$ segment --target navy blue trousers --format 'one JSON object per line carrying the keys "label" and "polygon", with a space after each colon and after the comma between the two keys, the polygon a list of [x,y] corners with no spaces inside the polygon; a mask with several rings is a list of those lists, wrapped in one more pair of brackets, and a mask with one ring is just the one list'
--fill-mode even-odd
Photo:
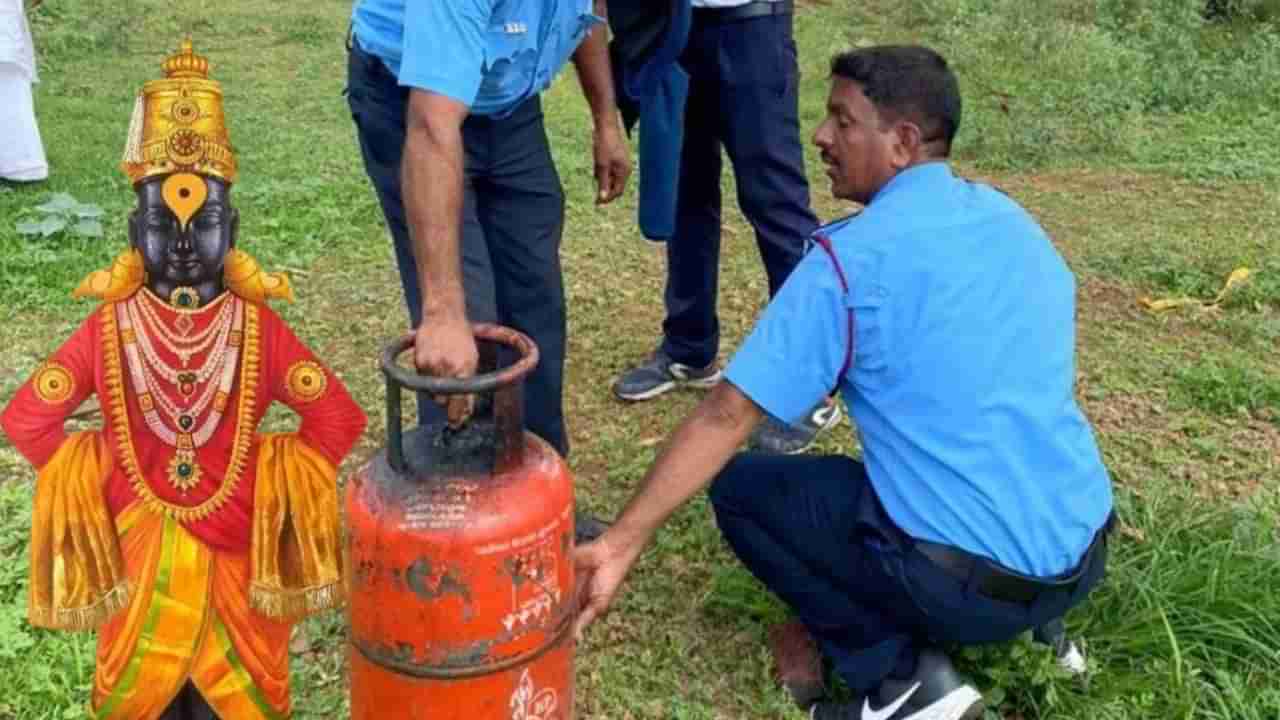
{"label": "navy blue trousers", "polygon": [[[569,449],[563,414],[562,392],[566,337],[565,301],[559,251],[564,219],[564,196],[546,136],[540,102],[536,95],[502,120],[472,115],[464,122],[465,182],[461,240],[463,283],[468,316],[472,322],[497,322],[527,334],[539,346],[540,362],[524,381],[525,427],[567,456]],[[365,166],[381,204],[393,241],[404,298],[413,328],[421,322],[421,295],[400,185],[401,158],[406,135],[405,124],[408,92],[377,57],[366,53],[355,43],[349,52],[347,95]],[[442,408],[423,393],[418,398],[419,424],[444,422]]]}
{"label": "navy blue trousers", "polygon": [[721,226],[722,147],[732,163],[740,208],[754,229],[772,298],[801,258],[805,239],[819,224],[810,207],[798,113],[798,69],[791,14],[777,15],[717,24],[696,8],[688,44],[679,62],[691,78],[686,106],[675,232],[667,242],[667,274],[663,350],[673,359],[699,368],[716,358],[719,342],[717,305]]}
{"label": "navy blue trousers", "polygon": [[845,456],[782,456],[748,453],[737,456],[715,480],[709,492],[719,528],[736,555],[759,580],[789,606],[816,639],[822,651],[854,692],[871,692],[889,675],[906,676],[913,670],[920,649],[944,643],[979,644],[1009,640],[1024,631],[1062,617],[1067,610],[1082,601],[1103,575],[1106,559],[1104,542],[1082,562],[1082,578],[1074,588],[1045,591],[1027,605],[991,599],[976,589],[975,576],[964,581],[935,566],[888,517],[875,494],[861,463]]}

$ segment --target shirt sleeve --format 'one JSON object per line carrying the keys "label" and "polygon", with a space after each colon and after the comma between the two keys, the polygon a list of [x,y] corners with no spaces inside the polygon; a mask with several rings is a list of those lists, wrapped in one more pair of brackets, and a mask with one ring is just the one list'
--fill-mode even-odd
{"label": "shirt sleeve", "polygon": [[94,313],[82,323],[78,330],[51,356],[37,367],[28,381],[20,387],[0,417],[0,427],[20,453],[38,470],[46,464],[67,437],[63,422],[94,390],[98,313]]}
{"label": "shirt sleeve", "polygon": [[426,90],[452,98],[470,107],[474,103],[482,81],[485,58],[485,40],[492,12],[492,0],[408,0],[405,10],[402,56],[398,80],[400,85]]}
{"label": "shirt sleeve", "polygon": [[263,348],[271,359],[271,387],[273,398],[285,404],[298,415],[301,421],[297,433],[301,440],[337,466],[351,450],[367,427],[367,417],[340,379],[330,368],[320,362],[314,354],[277,315],[264,309],[262,316],[275,327],[270,335],[271,345]]}
{"label": "shirt sleeve", "polygon": [[834,388],[845,357],[849,331],[844,296],[834,266],[824,252],[814,249],[801,261],[769,304],[740,348],[731,359],[725,377],[771,416],[788,423],[797,422]]}

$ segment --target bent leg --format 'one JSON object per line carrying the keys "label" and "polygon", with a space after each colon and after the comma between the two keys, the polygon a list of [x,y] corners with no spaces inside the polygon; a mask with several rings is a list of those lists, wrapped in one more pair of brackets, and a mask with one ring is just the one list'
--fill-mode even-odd
{"label": "bent leg", "polygon": [[876,528],[879,509],[861,464],[845,456],[786,456],[741,454],[719,474],[709,493],[719,526],[731,548],[749,570],[796,613],[853,691],[867,693],[898,667],[910,667],[916,652],[911,599],[900,578],[901,557],[892,537],[882,536]]}

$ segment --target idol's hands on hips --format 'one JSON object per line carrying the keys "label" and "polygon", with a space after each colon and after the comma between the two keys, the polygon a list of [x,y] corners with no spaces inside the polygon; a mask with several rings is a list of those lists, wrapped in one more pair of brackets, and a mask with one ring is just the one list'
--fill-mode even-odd
{"label": "idol's hands on hips", "polygon": [[[419,373],[439,378],[466,378],[474,375],[478,365],[478,352],[472,329],[463,313],[444,311],[425,315],[414,336],[414,360]],[[437,396],[435,400],[446,408],[449,425],[456,428],[462,425],[470,416],[474,407],[474,397],[470,395]]]}
{"label": "idol's hands on hips", "polygon": [[616,121],[600,123],[595,129],[593,142],[594,172],[598,187],[597,204],[606,204],[618,198],[623,192],[632,170],[632,164],[629,148]]}

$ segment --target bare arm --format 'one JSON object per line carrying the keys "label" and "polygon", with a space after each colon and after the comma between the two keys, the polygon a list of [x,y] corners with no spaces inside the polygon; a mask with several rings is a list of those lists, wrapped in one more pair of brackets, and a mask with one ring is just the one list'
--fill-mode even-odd
{"label": "bare arm", "polygon": [[[622,135],[608,50],[608,24],[600,24],[595,27],[573,55],[573,60],[583,92],[591,111],[593,120],[593,146],[596,178],[598,185],[598,203],[608,203],[621,195],[631,171],[630,155]],[[603,18],[608,14],[605,0],[595,0],[595,13]]]}
{"label": "bare arm", "polygon": [[[608,23],[602,23],[593,28],[588,37],[582,43],[574,54],[572,59],[578,74],[583,93],[591,109],[594,124],[598,127],[603,124],[617,123],[616,101],[607,46],[608,38]],[[604,0],[598,0],[594,3],[595,13],[602,17],[607,17],[607,7]]]}
{"label": "bare arm", "polygon": [[[464,157],[461,126],[468,113],[467,105],[445,96],[415,89],[411,91],[406,120],[406,135],[401,172],[403,198],[422,294],[422,322],[415,337],[415,361],[420,372],[443,377],[464,377],[474,374],[477,364],[477,349],[467,320],[460,265],[460,245]],[[450,407],[450,420],[456,423],[465,419],[465,403],[461,400]]]}
{"label": "bare arm", "polygon": [[713,480],[761,419],[762,411],[736,387],[726,381],[716,386],[674,433],[647,474],[640,489],[628,504],[615,524],[597,541],[577,549],[574,561],[582,578],[581,612],[576,627],[579,632],[608,608],[631,567],[657,531],[672,513]]}

